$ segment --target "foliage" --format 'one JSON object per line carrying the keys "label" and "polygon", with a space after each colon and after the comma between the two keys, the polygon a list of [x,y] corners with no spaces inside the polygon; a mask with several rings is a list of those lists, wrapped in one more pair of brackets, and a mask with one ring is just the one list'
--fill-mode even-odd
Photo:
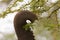
{"label": "foliage", "polygon": [[[6,8],[6,12],[5,10],[1,15],[0,13],[0,17],[5,17],[8,13],[12,13],[16,11],[25,10],[25,9],[28,10],[28,9],[33,12],[36,13],[36,14],[38,18],[39,19],[35,21],[32,25],[34,25],[32,26],[33,28],[32,29],[34,30],[32,30],[34,34],[36,40],[38,40],[36,36],[38,35],[43,36],[47,38],[47,40],[60,40],[59,36],[60,38],[60,25],[58,19],[60,19],[56,16],[58,16],[58,11],[60,7],[60,0],[58,0],[57,2],[53,3],[48,1],[50,0],[32,0],[29,2],[20,7],[18,10],[11,11],[11,8],[17,6],[16,3],[19,1],[19,2],[23,2],[23,0],[15,0],[16,1],[12,1],[12,3],[10,3],[7,9]],[[44,16],[42,17],[40,16],[44,14],[45,11],[48,15],[49,16],[45,17]],[[26,28],[28,29],[30,27],[27,27],[28,26],[31,26],[31,24],[27,24],[26,26]],[[48,4],[48,2],[49,2],[49,3]],[[46,32],[47,32],[47,33],[46,34]],[[44,33],[45,33],[45,34],[44,35]]]}

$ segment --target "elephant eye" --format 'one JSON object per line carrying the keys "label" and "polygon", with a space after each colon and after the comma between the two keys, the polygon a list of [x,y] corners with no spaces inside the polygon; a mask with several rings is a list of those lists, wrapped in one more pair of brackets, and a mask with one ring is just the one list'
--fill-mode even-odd
{"label": "elephant eye", "polygon": [[30,20],[26,20],[26,23],[30,24],[32,22]]}

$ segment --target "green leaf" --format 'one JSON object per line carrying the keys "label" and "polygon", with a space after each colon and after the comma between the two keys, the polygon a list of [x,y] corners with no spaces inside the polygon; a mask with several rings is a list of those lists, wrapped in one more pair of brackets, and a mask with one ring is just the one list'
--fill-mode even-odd
{"label": "green leaf", "polygon": [[22,27],[26,30],[28,30],[30,27],[31,26],[33,25],[30,23],[29,23],[24,26]]}
{"label": "green leaf", "polygon": [[23,0],[18,0],[19,2],[23,2]]}

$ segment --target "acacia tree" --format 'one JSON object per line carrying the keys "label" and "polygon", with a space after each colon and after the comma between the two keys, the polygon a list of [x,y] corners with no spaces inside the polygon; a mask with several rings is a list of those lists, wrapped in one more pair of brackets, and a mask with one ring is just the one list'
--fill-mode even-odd
{"label": "acacia tree", "polygon": [[[29,10],[33,12],[37,15],[38,19],[39,20],[36,20],[32,25],[32,29],[34,30],[32,30],[34,34],[32,35],[34,35],[36,40],[45,40],[41,38],[44,38],[48,40],[60,40],[59,36],[60,38],[60,21],[58,17],[59,12],[60,8],[59,10],[60,6],[60,0],[58,0],[55,2],[54,3],[49,1],[50,0],[32,0],[27,3],[24,4],[17,9],[12,11],[11,8],[16,7],[17,6],[17,2],[21,2],[21,3],[25,0],[12,0],[8,6],[6,10],[7,11],[2,12],[2,14],[0,14],[0,17],[5,17],[7,14],[12,13],[18,11],[25,10]],[[29,26],[31,26],[30,24]],[[42,39],[39,39],[40,38]]]}

